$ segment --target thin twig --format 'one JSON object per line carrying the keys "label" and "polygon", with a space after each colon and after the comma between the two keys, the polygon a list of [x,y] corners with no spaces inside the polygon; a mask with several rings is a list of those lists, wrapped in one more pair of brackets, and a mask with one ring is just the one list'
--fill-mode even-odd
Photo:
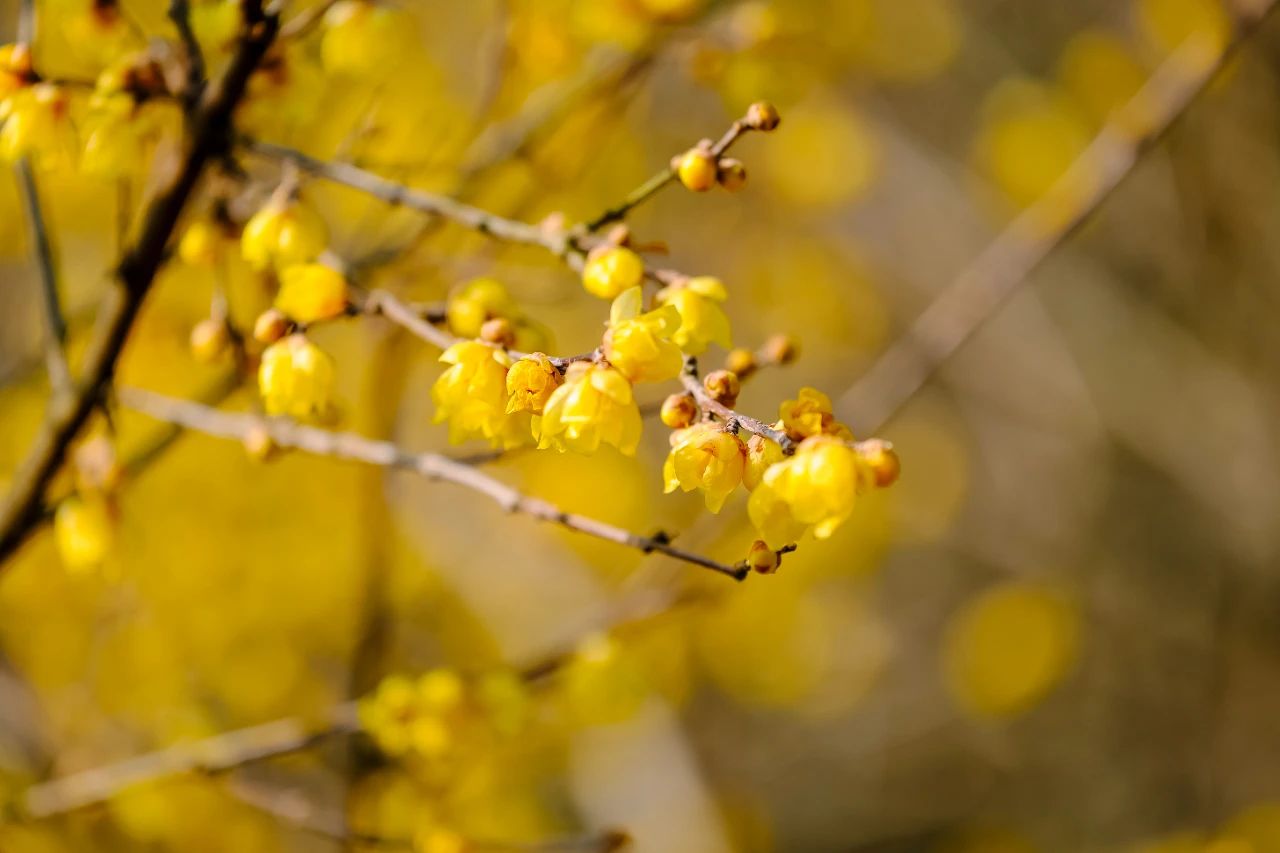
{"label": "thin twig", "polygon": [[186,82],[182,95],[183,102],[192,107],[197,103],[205,85],[205,65],[202,51],[192,26],[190,0],[169,0],[168,15],[178,32],[186,55]]}
{"label": "thin twig", "polygon": [[67,327],[59,296],[55,260],[39,195],[37,182],[30,161],[23,157],[16,165],[16,172],[33,248],[39,272],[46,325],[45,360],[51,387],[55,396],[65,395],[72,384],[65,353]]}
{"label": "thin twig", "polygon": [[698,365],[695,357],[687,357],[685,363],[685,369],[680,378],[685,388],[695,399],[703,412],[712,414],[725,423],[736,422],[741,429],[777,443],[785,456],[794,453],[797,444],[786,433],[750,416],[741,413],[715,400],[698,378]]}
{"label": "thin twig", "polygon": [[1126,105],[1118,110],[1057,183],[1015,219],[926,308],[909,328],[841,398],[838,406],[861,431],[875,432],[1011,297],[1047,257],[1085,222],[1129,175],[1145,151],[1160,139],[1215,77],[1235,51],[1275,7],[1275,0],[1262,0],[1251,16],[1238,19],[1235,37],[1224,51],[1203,34],[1190,37],[1161,65]]}
{"label": "thin twig", "polygon": [[277,445],[329,457],[412,471],[430,479],[453,483],[486,496],[509,512],[524,514],[538,520],[558,524],[570,530],[648,553],[656,552],[742,581],[749,571],[745,564],[730,565],[672,546],[665,535],[643,536],[586,516],[566,512],[547,501],[524,494],[476,468],[435,453],[411,453],[390,442],[372,440],[355,434],[332,432],[280,418],[262,418],[251,415],[225,412],[198,403],[171,398],[140,389],[124,388],[119,391],[121,404],[159,420],[175,423],[195,432],[228,439],[242,440],[256,428],[264,428]]}
{"label": "thin twig", "polygon": [[136,243],[122,260],[117,272],[120,287],[111,290],[102,307],[96,336],[87,347],[81,379],[71,394],[51,400],[46,421],[20,469],[14,476],[10,494],[0,512],[0,569],[42,518],[45,489],[61,467],[70,446],[101,401],[113,377],[117,361],[157,273],[165,259],[168,242],[208,162],[226,149],[233,110],[245,91],[249,77],[258,66],[274,38],[278,18],[263,11],[261,0],[244,0],[245,29],[229,67],[218,85],[208,87],[191,122],[191,141],[186,157],[169,185],[160,191],[146,212]]}

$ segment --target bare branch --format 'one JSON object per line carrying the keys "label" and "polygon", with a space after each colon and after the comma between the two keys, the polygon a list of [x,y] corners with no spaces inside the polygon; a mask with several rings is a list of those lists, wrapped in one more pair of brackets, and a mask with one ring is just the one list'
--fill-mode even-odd
{"label": "bare branch", "polygon": [[169,0],[168,15],[177,30],[186,54],[186,82],[182,97],[184,102],[189,105],[197,103],[205,84],[205,65],[202,51],[192,26],[190,0]]}
{"label": "bare branch", "polygon": [[735,420],[742,429],[777,443],[786,455],[794,453],[796,444],[787,434],[757,419],[741,413],[715,400],[698,379],[698,366],[696,358],[688,357],[685,363],[685,369],[680,378],[686,390],[694,397],[702,411],[712,414],[727,423]]}
{"label": "bare branch", "polygon": [[46,326],[45,359],[51,387],[55,396],[66,394],[71,385],[71,378],[65,354],[67,327],[59,296],[55,261],[42,208],[35,176],[30,161],[24,158],[15,165],[18,182],[40,278]]}
{"label": "bare branch", "polygon": [[1063,176],[1048,192],[1014,219],[918,317],[906,333],[890,346],[838,403],[862,431],[875,432],[908,401],[999,307],[1027,281],[1031,273],[1092,215],[1132,171],[1144,152],[1165,134],[1262,20],[1275,9],[1275,0],[1260,0],[1252,17],[1238,19],[1236,36],[1225,51],[1201,33],[1189,39],[1156,70],[1139,92],[1117,112]]}

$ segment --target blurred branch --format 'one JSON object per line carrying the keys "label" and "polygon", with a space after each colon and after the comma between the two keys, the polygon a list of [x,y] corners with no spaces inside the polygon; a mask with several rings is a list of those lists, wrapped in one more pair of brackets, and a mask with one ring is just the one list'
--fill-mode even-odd
{"label": "blurred branch", "polygon": [[169,0],[168,15],[177,30],[186,55],[186,81],[182,97],[185,104],[194,105],[198,100],[205,85],[205,65],[202,51],[192,26],[190,0]]}
{"label": "blurred branch", "polygon": [[1165,134],[1275,6],[1276,0],[1248,0],[1250,10],[1238,3],[1235,35],[1224,48],[1202,33],[1189,38],[1152,74],[1140,91],[1113,116],[1062,177],[1043,196],[1017,216],[918,317],[906,333],[897,340],[845,394],[838,405],[863,432],[874,432],[899,410],[1002,304],[1026,282],[1031,273],[1091,216],[1132,171],[1144,153]]}
{"label": "blurred branch", "polygon": [[261,0],[244,0],[243,10],[245,21],[236,52],[223,78],[204,93],[191,121],[191,139],[186,156],[172,181],[160,191],[145,212],[138,239],[116,270],[120,286],[109,293],[101,310],[97,333],[87,348],[82,375],[72,393],[51,399],[45,423],[13,481],[9,497],[0,512],[0,562],[12,555],[43,516],[43,499],[46,488],[61,467],[70,446],[101,401],[112,380],[118,360],[159,268],[165,262],[167,245],[208,161],[227,149],[233,110],[244,93],[249,79],[275,37],[278,21],[274,14],[264,12]]}
{"label": "blurred branch", "polygon": [[566,512],[546,501],[526,495],[475,468],[435,453],[411,453],[390,442],[372,440],[352,433],[332,432],[283,419],[225,412],[197,403],[167,397],[138,389],[119,389],[122,404],[162,421],[179,424],[191,430],[222,438],[241,440],[256,428],[264,428],[277,445],[318,455],[413,471],[430,479],[453,483],[486,496],[507,510],[647,553],[656,552],[742,581],[749,571],[745,563],[730,565],[672,546],[666,535],[642,536],[585,516]]}
{"label": "blurred branch", "polygon": [[329,9],[336,4],[339,0],[324,0],[315,5],[308,7],[282,25],[279,36],[281,40],[288,41],[304,36],[320,23]]}
{"label": "blurred branch", "polygon": [[794,453],[796,444],[787,434],[755,418],[745,415],[714,399],[698,378],[698,365],[696,357],[686,357],[685,368],[680,378],[687,392],[692,395],[703,412],[713,414],[727,424],[735,423],[746,431],[777,443],[786,455]]}
{"label": "blurred branch", "polygon": [[24,157],[16,165],[16,174],[40,277],[46,326],[45,363],[54,397],[66,394],[72,384],[65,353],[67,327],[58,292],[56,267],[45,218],[42,209],[36,180],[30,161]]}

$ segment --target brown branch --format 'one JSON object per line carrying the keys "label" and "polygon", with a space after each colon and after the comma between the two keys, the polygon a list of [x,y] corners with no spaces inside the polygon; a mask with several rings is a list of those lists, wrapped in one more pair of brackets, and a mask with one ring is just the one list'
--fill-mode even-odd
{"label": "brown branch", "polygon": [[205,85],[205,66],[203,54],[192,26],[190,0],[169,0],[168,15],[178,32],[186,57],[186,80],[181,96],[186,105],[195,105]]}
{"label": "brown branch", "polygon": [[15,168],[33,249],[39,271],[46,327],[45,362],[53,394],[58,396],[66,394],[72,384],[65,353],[67,327],[59,296],[55,261],[34,173],[30,161],[24,158],[18,161]]}
{"label": "brown branch", "polygon": [[235,55],[222,79],[205,91],[191,121],[191,144],[174,180],[158,194],[145,213],[138,239],[116,270],[120,286],[109,293],[101,310],[97,334],[87,348],[83,371],[73,392],[51,401],[46,421],[13,481],[9,497],[0,512],[0,569],[42,517],[44,491],[62,465],[71,444],[99,404],[114,375],[116,364],[159,268],[165,260],[167,244],[208,162],[227,149],[233,110],[244,93],[250,76],[259,64],[275,36],[278,23],[276,15],[263,12],[261,0],[244,0],[245,27]]}
{"label": "brown branch", "polygon": [[786,456],[795,452],[796,443],[787,434],[757,419],[739,412],[715,400],[706,389],[698,377],[698,366],[696,358],[688,357],[685,361],[685,369],[680,378],[684,387],[695,399],[703,412],[712,414],[727,424],[736,422],[741,429],[777,443]]}
{"label": "brown branch", "polygon": [[507,511],[527,515],[537,520],[557,524],[570,530],[648,553],[659,553],[742,581],[749,571],[745,564],[730,565],[672,546],[665,535],[642,536],[586,516],[565,512],[547,501],[524,494],[474,467],[435,453],[411,453],[390,442],[372,440],[355,434],[333,432],[282,419],[225,412],[196,403],[167,397],[138,389],[124,388],[119,393],[122,404],[160,420],[180,425],[191,430],[216,437],[241,440],[256,428],[265,428],[277,445],[318,455],[413,471],[429,479],[452,483],[485,495]]}
{"label": "brown branch", "polygon": [[1193,36],[1177,49],[1154,73],[1128,103],[1117,112],[1055,185],[1011,222],[919,316],[911,326],[844,395],[838,405],[863,431],[876,432],[1028,279],[1032,272],[1094,213],[1131,172],[1145,152],[1165,134],[1275,6],[1275,0],[1259,0],[1252,15],[1238,19],[1236,35],[1224,51],[1203,35]]}

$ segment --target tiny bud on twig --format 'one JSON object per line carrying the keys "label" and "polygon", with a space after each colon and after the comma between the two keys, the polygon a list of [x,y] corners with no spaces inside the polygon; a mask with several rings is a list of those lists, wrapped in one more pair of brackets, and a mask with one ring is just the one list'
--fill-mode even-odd
{"label": "tiny bud on twig", "polygon": [[717,402],[726,406],[733,406],[736,402],[741,387],[739,377],[731,371],[722,369],[711,372],[704,379],[704,387],[710,396]]}

